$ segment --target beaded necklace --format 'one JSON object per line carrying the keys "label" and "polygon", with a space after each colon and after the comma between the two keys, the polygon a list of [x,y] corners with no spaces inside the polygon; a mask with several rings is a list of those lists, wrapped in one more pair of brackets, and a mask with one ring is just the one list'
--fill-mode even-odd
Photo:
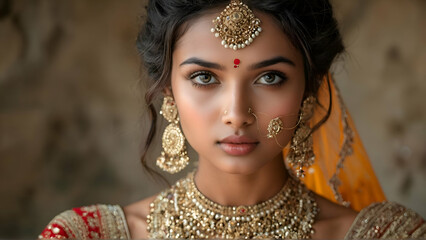
{"label": "beaded necklace", "polygon": [[282,189],[272,198],[264,202],[250,206],[223,206],[212,201],[203,195],[197,188],[194,181],[194,173],[190,173],[187,177],[180,180],[171,188],[161,193],[150,206],[150,214],[147,219],[150,238],[267,238],[311,238],[313,231],[312,225],[319,210],[311,192],[298,181],[290,177]]}

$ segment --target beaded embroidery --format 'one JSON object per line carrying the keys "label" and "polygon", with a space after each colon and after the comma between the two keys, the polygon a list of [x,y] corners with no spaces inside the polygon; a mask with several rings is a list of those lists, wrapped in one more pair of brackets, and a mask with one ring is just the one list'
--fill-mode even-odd
{"label": "beaded embroidery", "polygon": [[222,206],[208,199],[198,191],[193,180],[193,172],[187,177],[177,182],[172,188],[161,193],[151,204],[151,212],[147,219],[148,224],[149,238],[293,238],[291,239],[310,238],[313,233],[312,226],[318,209],[312,193],[299,182],[290,177],[280,192],[268,201],[252,206]]}
{"label": "beaded embroidery", "polygon": [[360,212],[352,225],[345,238],[346,239],[373,239],[386,238],[399,239],[410,238],[408,239],[417,238],[426,238],[426,224],[423,218],[413,211],[393,202],[385,202],[381,203],[375,203],[364,209]]}
{"label": "beaded embroidery", "polygon": [[39,236],[39,239],[67,239],[71,238],[76,239],[129,239],[130,236],[124,215],[120,206],[114,205],[100,205],[95,205],[77,208],[66,211],[55,217],[48,225]]}

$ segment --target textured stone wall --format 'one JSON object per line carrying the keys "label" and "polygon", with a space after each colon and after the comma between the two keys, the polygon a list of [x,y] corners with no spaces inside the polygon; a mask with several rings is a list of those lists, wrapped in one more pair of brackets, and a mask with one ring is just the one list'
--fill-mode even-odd
{"label": "textured stone wall", "polygon": [[[0,237],[35,237],[53,216],[71,207],[97,203],[112,203],[124,205],[155,193],[165,185],[155,184],[142,170],[138,159],[147,125],[142,93],[144,88],[138,83],[143,75],[134,43],[146,1],[86,0],[59,1],[51,0],[0,0]],[[426,48],[426,2],[422,0],[376,0],[342,1],[334,0],[335,11],[349,52],[335,66],[337,80],[388,198],[410,206],[426,217],[426,192],[422,187],[426,182]],[[158,147],[152,151],[152,159],[159,152]]]}

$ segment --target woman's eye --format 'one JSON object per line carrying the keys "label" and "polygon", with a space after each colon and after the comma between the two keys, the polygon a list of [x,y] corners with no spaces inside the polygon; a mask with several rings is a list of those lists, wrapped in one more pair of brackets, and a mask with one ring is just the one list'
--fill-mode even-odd
{"label": "woman's eye", "polygon": [[189,77],[193,83],[197,85],[204,85],[217,84],[218,82],[214,76],[210,73],[206,72],[198,72],[191,74],[190,77]]}
{"label": "woman's eye", "polygon": [[284,81],[287,79],[283,76],[278,75],[280,74],[274,73],[268,73],[263,75],[254,82],[258,84],[273,85],[278,85],[284,83]]}

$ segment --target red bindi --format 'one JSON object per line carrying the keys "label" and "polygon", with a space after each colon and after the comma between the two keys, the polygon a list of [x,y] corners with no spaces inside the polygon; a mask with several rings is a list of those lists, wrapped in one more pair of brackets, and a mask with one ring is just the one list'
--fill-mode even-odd
{"label": "red bindi", "polygon": [[234,68],[238,68],[241,61],[240,60],[236,58],[235,60],[234,58]]}

